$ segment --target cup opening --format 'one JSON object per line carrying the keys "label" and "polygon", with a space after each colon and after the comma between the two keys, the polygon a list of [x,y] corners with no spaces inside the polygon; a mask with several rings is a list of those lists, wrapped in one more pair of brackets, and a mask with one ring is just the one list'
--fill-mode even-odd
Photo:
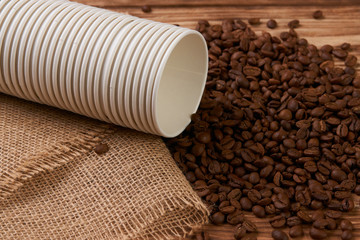
{"label": "cup opening", "polygon": [[201,34],[195,31],[189,31],[188,34],[183,35],[175,40],[172,48],[168,49],[169,54],[166,54],[167,58],[166,63],[161,67],[159,78],[155,81],[160,81],[154,95],[154,112],[155,116],[154,123],[159,134],[165,137],[174,137],[181,133],[191,121],[191,114],[195,113],[199,105],[206,82],[208,65],[208,57],[207,46],[205,41]]}

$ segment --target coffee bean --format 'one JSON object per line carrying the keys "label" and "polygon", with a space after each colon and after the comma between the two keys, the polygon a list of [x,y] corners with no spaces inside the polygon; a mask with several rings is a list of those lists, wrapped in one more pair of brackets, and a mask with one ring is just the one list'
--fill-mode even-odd
{"label": "coffee bean", "polygon": [[242,209],[247,210],[253,209],[252,208],[252,202],[249,198],[245,197],[244,197],[240,199],[240,202]]}
{"label": "coffee bean", "polygon": [[313,18],[316,19],[320,19],[324,18],[323,13],[321,10],[318,10],[313,13]]}
{"label": "coffee bean", "polygon": [[290,110],[289,109],[285,109],[281,111],[278,116],[281,120],[291,120],[292,118],[292,114]]}
{"label": "coffee bean", "polygon": [[286,220],[283,216],[279,215],[277,216],[276,216],[269,221],[272,227],[276,228],[280,228],[284,226],[286,224]]}
{"label": "coffee bean", "polygon": [[357,63],[357,57],[353,55],[348,55],[345,61],[345,65],[349,67],[354,67]]}
{"label": "coffee bean", "polygon": [[260,23],[260,18],[249,18],[248,21],[249,24],[254,25],[259,25]]}
{"label": "coffee bean", "polygon": [[325,213],[326,216],[330,218],[337,219],[341,217],[342,215],[343,214],[339,211],[333,210],[326,210]]}
{"label": "coffee bean", "polygon": [[302,211],[298,211],[297,213],[297,216],[303,221],[307,223],[308,223],[312,222],[312,218],[304,211],[300,210]]}
{"label": "coffee bean", "polygon": [[353,200],[349,198],[344,198],[346,199],[343,199],[341,203],[341,208],[339,209],[345,212],[348,212],[353,210],[355,206],[354,202]]}
{"label": "coffee bean", "polygon": [[241,240],[246,234],[246,228],[241,224],[240,224],[236,226],[235,229],[234,234],[234,238],[237,240]]}
{"label": "coffee bean", "polygon": [[326,219],[317,219],[317,220],[313,222],[312,226],[319,229],[324,229],[329,225],[329,221]]}
{"label": "coffee bean", "polygon": [[273,230],[271,236],[272,234],[272,238],[276,240],[288,240],[289,238],[286,233],[280,230]]}
{"label": "coffee bean", "polygon": [[290,228],[289,233],[290,237],[293,238],[302,237],[304,234],[302,226],[298,225],[296,226],[294,226]]}
{"label": "coffee bean", "polygon": [[267,26],[268,28],[273,29],[277,27],[277,23],[274,19],[270,19],[269,21],[268,19]]}
{"label": "coffee bean", "polygon": [[353,224],[351,223],[352,222],[346,219],[344,219],[340,222],[340,226],[341,230],[348,230],[352,231],[353,229]]}
{"label": "coffee bean", "polygon": [[257,232],[257,228],[256,225],[252,222],[248,220],[245,220],[242,224],[245,228],[247,232],[252,233]]}
{"label": "coffee bean", "polygon": [[214,224],[219,225],[223,223],[224,223],[225,219],[225,215],[224,214],[220,212],[217,212],[211,216],[211,219]]}
{"label": "coffee bean", "polygon": [[342,240],[351,240],[353,238],[352,231],[348,230],[346,230],[342,232],[341,237]]}
{"label": "coffee bean", "polygon": [[327,236],[327,234],[325,230],[318,229],[313,227],[311,227],[309,232],[311,237],[314,239],[325,239]]}
{"label": "coffee bean", "polygon": [[293,20],[289,22],[288,25],[289,28],[295,28],[299,27],[300,23],[299,20]]}
{"label": "coffee bean", "polygon": [[301,225],[302,224],[302,220],[298,217],[297,216],[293,216],[286,219],[288,220],[286,222],[287,226],[292,227],[297,225]]}
{"label": "coffee bean", "polygon": [[264,218],[266,215],[265,210],[262,206],[256,205],[252,207],[252,211],[254,214],[256,216],[260,218]]}
{"label": "coffee bean", "polygon": [[147,5],[143,5],[141,8],[141,10],[145,13],[149,13],[153,10],[152,9],[151,7]]}
{"label": "coffee bean", "polygon": [[99,155],[101,155],[109,151],[109,146],[106,144],[104,144],[100,143],[102,144],[97,144],[94,148],[94,152]]}
{"label": "coffee bean", "polygon": [[337,223],[334,219],[330,218],[326,219],[328,220],[328,224],[327,229],[332,230],[336,230],[337,228]]}
{"label": "coffee bean", "polygon": [[342,59],[346,58],[348,54],[347,53],[345,50],[339,49],[334,49],[332,52],[333,55],[338,58]]}

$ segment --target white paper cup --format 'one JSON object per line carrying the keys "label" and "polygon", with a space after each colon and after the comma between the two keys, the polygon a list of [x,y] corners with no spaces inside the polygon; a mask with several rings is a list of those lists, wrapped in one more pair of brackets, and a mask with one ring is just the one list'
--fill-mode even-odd
{"label": "white paper cup", "polygon": [[[43,11],[39,6],[45,7],[46,5],[42,4],[40,1],[35,4],[29,4],[29,8],[23,8],[24,13],[20,14],[21,18],[18,24],[18,28],[16,29],[15,34],[13,41],[14,47],[11,47],[12,56],[10,58],[11,76],[14,82],[18,82],[21,89],[25,97],[24,98],[28,100],[37,101],[33,92],[31,93],[31,89],[27,87],[24,76],[24,57],[25,59],[24,52],[25,44],[20,44],[26,42],[19,40],[23,38],[26,40],[37,18],[33,16],[36,11]],[[53,0],[49,2],[48,0],[49,4],[57,0]]]}
{"label": "white paper cup", "polygon": [[10,50],[12,50],[9,45],[13,44],[12,37],[15,29],[17,28],[19,16],[18,15],[22,13],[22,9],[32,4],[26,1],[12,1],[10,2],[6,1],[3,3],[7,5],[1,7],[3,8],[2,12],[5,12],[0,15],[0,21],[1,27],[0,36],[2,36],[0,40],[0,45],[4,52],[3,55],[5,59],[9,60],[0,62],[2,66],[1,76],[2,75],[1,87],[5,89],[6,93],[24,98],[24,96],[17,83],[17,81],[11,81],[12,78],[10,74]]}
{"label": "white paper cup", "polygon": [[140,99],[141,100],[140,105],[143,111],[141,112],[142,118],[146,120],[149,126],[150,126],[151,132],[155,132],[155,127],[151,117],[150,109],[151,105],[151,93],[155,75],[158,69],[161,60],[166,50],[174,39],[185,30],[178,27],[178,29],[169,29],[172,30],[168,36],[161,41],[157,41],[153,49],[156,50],[150,53],[150,57],[147,62],[145,66],[144,71],[147,75],[146,77],[147,81],[143,81],[145,85],[144,84],[143,92]]}
{"label": "white paper cup", "polygon": [[207,49],[203,37],[195,31],[163,23],[159,23],[63,0],[0,0],[0,46],[4,54],[0,56],[0,91],[12,95],[57,107],[123,126],[167,137],[174,136],[182,131],[190,121],[190,114],[195,112],[200,100],[206,79],[207,59]]}
{"label": "white paper cup", "polygon": [[[81,68],[80,65],[83,55],[84,49],[82,48],[87,42],[84,37],[87,32],[91,30],[90,28],[91,24],[95,21],[97,16],[104,14],[95,8],[83,15],[83,17],[72,26],[70,26],[71,30],[70,36],[62,41],[66,42],[61,58],[55,58],[58,59],[64,59],[60,66],[60,77],[61,83],[62,95],[66,95],[70,105],[80,110],[75,112],[80,112],[86,116],[86,113],[84,108],[81,103],[80,98],[80,81],[79,81]],[[122,18],[123,16],[118,17]],[[52,71],[55,72],[55,69]]]}
{"label": "white paper cup", "polygon": [[[68,19],[72,16],[77,14],[81,9],[76,7],[71,4],[62,4],[61,11],[55,17],[54,15],[49,18],[50,23],[47,29],[41,49],[39,57],[39,80],[41,84],[45,87],[44,92],[47,93],[50,98],[53,105],[63,109],[69,109],[73,110],[72,106],[67,106],[65,103],[66,96],[60,96],[60,90],[58,86],[58,71],[59,61],[64,62],[64,60],[57,56],[54,56],[54,52],[56,49],[56,44],[62,41],[61,33],[65,26],[69,26],[71,24],[65,24]],[[58,67],[54,72],[53,66]]]}
{"label": "white paper cup", "polygon": [[124,79],[122,86],[118,89],[123,93],[117,94],[122,98],[121,100],[125,115],[127,120],[128,120],[131,127],[138,130],[141,130],[141,126],[138,126],[135,122],[129,110],[131,109],[129,102],[132,97],[131,88],[130,86],[134,81],[130,75],[129,68],[131,64],[134,57],[135,50],[139,48],[142,41],[148,41],[148,32],[155,32],[160,27],[158,23],[154,22],[143,22],[144,25],[140,24],[135,27],[140,28],[135,34],[131,42],[126,48],[126,50],[121,66],[119,79]]}
{"label": "white paper cup", "polygon": [[148,132],[150,131],[150,129],[146,129],[140,120],[139,112],[138,107],[136,103],[136,94],[138,89],[139,83],[139,79],[134,79],[134,76],[137,71],[141,71],[143,66],[140,60],[142,55],[140,54],[146,55],[148,50],[152,49],[152,43],[148,40],[153,39],[154,43],[163,32],[171,27],[167,24],[161,25],[157,23],[153,23],[156,25],[146,32],[146,33],[138,43],[131,57],[132,57],[128,64],[128,69],[126,79],[129,80],[125,82],[124,96],[125,110],[126,114],[133,122],[133,124],[137,126],[138,130]]}
{"label": "white paper cup", "polygon": [[[120,110],[120,116],[128,126],[132,128],[137,129],[136,125],[133,125],[131,121],[126,114],[124,97],[125,93],[125,82],[130,79],[125,78],[127,72],[127,66],[129,54],[133,49],[137,47],[137,44],[140,39],[135,37],[139,34],[145,29],[146,25],[152,24],[150,21],[146,21],[140,19],[133,22],[137,26],[132,27],[131,31],[127,34],[126,38],[123,43],[126,43],[121,46],[118,56],[121,56],[121,63],[119,67],[115,66],[116,72],[116,79],[119,79],[119,84],[115,94],[116,97],[114,102],[119,104],[116,108]],[[132,46],[130,43],[136,43]]]}
{"label": "white paper cup", "polygon": [[[70,34],[75,31],[77,33],[79,26],[74,24],[84,22],[83,19],[87,12],[90,17],[89,9],[91,13],[91,7],[84,8],[76,7],[71,4],[71,5],[62,11],[62,14],[58,14],[60,21],[53,27],[53,31],[49,39],[50,42],[47,50],[43,52],[44,56],[40,59],[45,59],[48,63],[46,68],[43,70],[45,73],[44,79],[52,79],[48,82],[47,87],[48,91],[53,93],[50,97],[64,109],[68,109],[72,111],[79,111],[76,105],[71,105],[66,93],[65,82],[60,79],[66,79],[66,73],[67,69],[63,69],[63,66],[67,64],[67,58],[69,54],[68,47],[75,36]],[[67,79],[67,81],[72,82],[72,79]]]}

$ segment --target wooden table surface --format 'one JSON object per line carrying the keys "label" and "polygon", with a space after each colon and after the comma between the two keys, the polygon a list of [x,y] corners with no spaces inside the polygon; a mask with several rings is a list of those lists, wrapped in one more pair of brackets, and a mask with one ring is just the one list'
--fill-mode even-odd
{"label": "wooden table surface", "polygon": [[[308,39],[309,42],[319,46],[326,44],[339,45],[344,42],[348,42],[352,44],[353,51],[352,54],[356,55],[360,62],[360,0],[296,0],[186,0],[75,0],[78,2],[108,9],[115,11],[128,13],[132,15],[157,21],[180,25],[180,26],[194,29],[198,20],[202,19],[206,19],[213,23],[218,23],[222,20],[228,18],[237,18],[246,19],[254,17],[261,17],[262,24],[258,26],[252,27],[255,31],[260,31],[265,30],[273,34],[278,36],[282,31],[287,30],[287,24],[290,20],[299,19],[302,26],[296,30],[301,37]],[[208,225],[203,227],[209,234],[211,239],[233,239],[233,227],[229,225],[219,226]],[[259,230],[258,239],[273,239],[270,237],[272,229],[269,224],[267,219],[258,219],[250,214],[247,216],[255,222]],[[352,221],[357,229],[354,233],[354,239],[360,239],[360,217],[359,198],[356,198],[356,206],[357,210],[345,216]],[[278,27],[272,31],[266,27],[266,21],[271,18],[276,19],[278,23]],[[316,10],[322,10],[325,16],[323,20],[316,20],[312,18],[312,13]],[[141,9],[142,5],[148,5],[152,7],[152,13],[143,13]],[[340,239],[339,235],[341,231],[336,231],[330,239]],[[311,239],[307,234],[303,239]]]}

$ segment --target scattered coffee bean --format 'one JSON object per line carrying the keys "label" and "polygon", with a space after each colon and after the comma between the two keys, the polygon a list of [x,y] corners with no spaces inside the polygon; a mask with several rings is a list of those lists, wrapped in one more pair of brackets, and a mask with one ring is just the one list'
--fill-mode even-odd
{"label": "scattered coffee bean", "polygon": [[288,27],[292,29],[294,28],[298,28],[300,25],[300,21],[298,20],[293,20],[288,23]]}
{"label": "scattered coffee bean", "polygon": [[273,230],[272,233],[272,238],[276,240],[287,240],[289,239],[288,235],[284,232],[280,230]]}
{"label": "scattered coffee bean", "polygon": [[141,10],[145,13],[149,13],[153,10],[152,9],[149,5],[143,5],[141,8]]}
{"label": "scattered coffee bean", "polygon": [[101,155],[109,151],[109,146],[106,144],[104,144],[100,143],[102,144],[97,144],[94,148],[95,153],[99,155]]}
{"label": "scattered coffee bean", "polygon": [[351,223],[352,222],[346,219],[345,219],[340,222],[340,226],[341,230],[348,230],[352,231],[353,229],[353,224]]}
{"label": "scattered coffee bean", "polygon": [[304,235],[304,233],[303,229],[301,225],[297,225],[292,227],[291,227],[289,231],[289,234],[291,238],[295,238],[300,237]]}
{"label": "scattered coffee bean", "polygon": [[267,26],[268,28],[273,29],[277,27],[277,23],[274,19],[270,19],[269,21],[268,19]]}
{"label": "scattered coffee bean", "polygon": [[351,44],[349,43],[343,43],[342,45],[341,43],[341,47],[340,45],[341,49],[345,50],[349,50],[351,46]]}
{"label": "scattered coffee bean", "polygon": [[313,13],[313,18],[316,19],[320,19],[324,18],[323,12],[320,10],[318,10]]}
{"label": "scattered coffee bean", "polygon": [[326,230],[316,229],[318,228],[311,227],[309,232],[311,237],[314,239],[325,239],[327,236]]}
{"label": "scattered coffee bean", "polygon": [[252,25],[259,25],[260,23],[260,18],[249,18],[248,21],[249,24]]}
{"label": "scattered coffee bean", "polygon": [[351,240],[353,238],[352,231],[348,230],[346,230],[342,232],[341,237],[342,240]]}
{"label": "scattered coffee bean", "polygon": [[246,234],[246,228],[241,224],[240,224],[236,226],[235,229],[234,234],[234,238],[237,240],[241,240]]}
{"label": "scattered coffee bean", "polygon": [[217,213],[214,213],[211,217],[212,222],[217,225],[219,225],[223,223],[224,223],[225,219],[225,215],[224,214],[220,212],[215,212]]}
{"label": "scattered coffee bean", "polygon": [[[360,152],[356,147],[360,142],[360,79],[356,74],[357,58],[347,52],[351,45],[344,44],[336,47],[325,45],[319,48],[303,39],[299,39],[294,29],[300,24],[296,19],[289,24],[290,30],[275,37],[264,31],[259,36],[240,19],[229,19],[220,24],[210,25],[208,21],[199,21],[196,29],[204,36],[209,47],[209,71],[206,85],[199,109],[191,118],[192,122],[177,138],[165,139],[176,161],[195,190],[208,206],[211,213],[210,218],[214,224],[228,223],[242,226],[249,234],[256,227],[245,219],[242,211],[251,211],[259,217],[271,216],[270,224],[275,228],[290,227],[290,235],[302,234],[302,225],[311,224],[310,235],[315,239],[323,239],[341,224],[342,212],[352,211],[354,207],[351,192],[360,195],[360,172]],[[338,67],[335,63],[334,57],[344,61],[346,68]],[[243,230],[238,230],[237,236],[242,236]],[[344,226],[342,231],[351,231]],[[343,235],[351,235],[347,232]]]}

